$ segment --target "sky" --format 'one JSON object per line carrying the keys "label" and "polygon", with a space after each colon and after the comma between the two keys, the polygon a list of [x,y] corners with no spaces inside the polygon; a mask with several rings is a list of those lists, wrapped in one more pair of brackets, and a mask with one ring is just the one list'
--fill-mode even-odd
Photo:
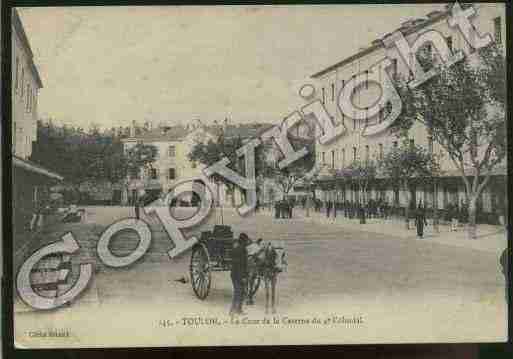
{"label": "sky", "polygon": [[184,124],[198,118],[206,125],[227,118],[234,123],[262,122],[277,123],[305,103],[297,93],[303,84],[316,84],[311,75],[351,55],[377,38],[399,27],[400,23],[409,19],[424,16],[430,11],[443,8],[443,4],[389,5],[245,6],[187,6],[18,8],[44,85],[39,94],[38,112],[42,119],[50,117],[56,122],[87,128],[93,124],[106,128],[130,125],[132,121],[173,124]]}

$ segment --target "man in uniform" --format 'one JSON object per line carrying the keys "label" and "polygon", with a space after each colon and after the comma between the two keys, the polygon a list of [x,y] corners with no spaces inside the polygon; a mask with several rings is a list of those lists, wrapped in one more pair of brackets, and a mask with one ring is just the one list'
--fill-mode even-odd
{"label": "man in uniform", "polygon": [[248,256],[246,248],[249,238],[245,233],[241,233],[238,239],[233,242],[233,248],[231,254],[232,259],[231,272],[231,277],[234,290],[232,305],[230,311],[230,315],[240,314],[245,314],[242,310],[242,306],[244,298],[244,294],[248,273],[247,258]]}
{"label": "man in uniform", "polygon": [[418,207],[415,217],[415,223],[417,230],[417,236],[422,239],[423,238],[424,230],[424,225],[427,225],[427,221],[425,215],[425,211],[421,201],[420,200]]}
{"label": "man in uniform", "polygon": [[144,201],[145,191],[143,190],[139,191],[134,201],[134,205],[135,215],[137,219],[140,219],[140,208],[143,207],[144,207]]}

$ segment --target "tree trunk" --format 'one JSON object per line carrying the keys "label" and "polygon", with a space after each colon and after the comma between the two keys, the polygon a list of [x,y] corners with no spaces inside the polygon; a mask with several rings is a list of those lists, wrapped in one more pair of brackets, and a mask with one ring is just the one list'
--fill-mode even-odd
{"label": "tree trunk", "polygon": [[477,199],[479,195],[474,193],[469,196],[468,211],[468,238],[471,239],[477,239],[477,230],[476,219]]}
{"label": "tree trunk", "polygon": [[440,233],[439,226],[439,219],[438,198],[438,187],[437,180],[436,178],[434,183],[434,187],[433,210],[434,208],[433,217],[433,228],[435,233]]}
{"label": "tree trunk", "polygon": [[217,179],[216,182],[217,200],[217,209],[219,212],[219,218],[222,226],[224,224],[223,211],[221,200],[220,189],[221,183],[219,179]]}
{"label": "tree trunk", "polygon": [[360,188],[360,194],[361,198],[360,202],[361,210],[361,215],[360,224],[366,224],[366,210],[365,212],[366,198],[365,187],[361,185]]}
{"label": "tree trunk", "polygon": [[409,218],[409,214],[410,200],[408,184],[405,180],[403,185],[404,189],[406,198],[405,215],[405,227],[408,231],[410,229]]}

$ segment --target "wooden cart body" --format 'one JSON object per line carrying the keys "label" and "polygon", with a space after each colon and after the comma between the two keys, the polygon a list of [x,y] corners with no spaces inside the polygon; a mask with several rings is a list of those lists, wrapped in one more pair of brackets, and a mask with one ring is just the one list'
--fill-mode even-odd
{"label": "wooden cart body", "polygon": [[[191,255],[190,268],[190,274],[191,284],[196,297],[202,300],[206,299],[210,291],[212,282],[212,272],[227,271],[231,271],[231,252],[235,238],[231,227],[226,225],[215,225],[212,231],[203,231],[198,242],[193,246]],[[247,290],[254,294],[258,289],[260,282],[259,276],[250,283]]]}

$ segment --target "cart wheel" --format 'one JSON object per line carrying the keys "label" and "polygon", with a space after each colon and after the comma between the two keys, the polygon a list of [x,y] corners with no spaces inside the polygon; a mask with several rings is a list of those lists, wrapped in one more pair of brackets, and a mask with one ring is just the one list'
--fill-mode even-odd
{"label": "cart wheel", "polygon": [[253,298],[259,288],[261,280],[260,276],[258,274],[249,280],[248,290],[249,298]]}
{"label": "cart wheel", "polygon": [[204,244],[199,244],[194,247],[191,255],[190,270],[190,274],[192,287],[197,298],[204,300],[208,296],[210,288],[211,282],[211,278],[210,261],[208,251]]}

